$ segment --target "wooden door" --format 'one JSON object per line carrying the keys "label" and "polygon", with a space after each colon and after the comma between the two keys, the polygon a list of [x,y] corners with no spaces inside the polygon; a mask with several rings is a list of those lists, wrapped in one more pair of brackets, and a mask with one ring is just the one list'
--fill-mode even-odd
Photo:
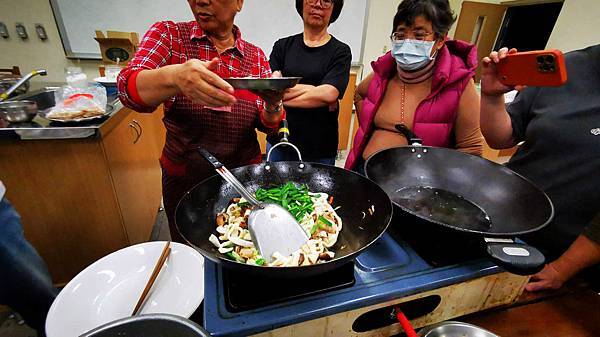
{"label": "wooden door", "polygon": [[[463,1],[454,38],[458,40],[462,40],[477,45],[478,59],[480,60],[491,52],[493,48],[507,8],[505,5],[467,1]],[[478,67],[476,74],[475,81],[478,82],[480,78],[481,67]]]}
{"label": "wooden door", "polygon": [[8,188],[6,196],[20,214],[26,238],[37,250],[47,264],[54,283],[58,285],[63,285],[94,261],[111,252],[127,246],[127,241],[109,173],[100,141],[95,138],[81,139],[49,140],[3,140],[0,144],[0,178]]}
{"label": "wooden door", "polygon": [[103,143],[122,218],[129,244],[133,244],[148,241],[156,218],[161,198],[161,171],[158,163],[156,134],[154,125],[159,122],[156,114],[139,114],[129,109],[123,108],[128,110],[123,120],[113,129],[104,136]]}
{"label": "wooden door", "polygon": [[339,125],[338,129],[339,131],[338,146],[338,150],[343,150],[347,149],[349,145],[350,131],[353,114],[353,103],[354,95],[356,87],[357,72],[351,72],[348,85],[346,90],[342,99],[339,103],[340,104],[338,121]]}

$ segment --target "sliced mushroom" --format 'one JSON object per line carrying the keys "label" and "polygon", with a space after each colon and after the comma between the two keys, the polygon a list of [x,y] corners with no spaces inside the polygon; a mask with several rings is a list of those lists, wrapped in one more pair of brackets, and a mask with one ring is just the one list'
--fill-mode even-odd
{"label": "sliced mushroom", "polygon": [[332,257],[326,252],[319,254],[319,260],[328,261],[332,260]]}
{"label": "sliced mushroom", "polygon": [[239,255],[242,257],[248,259],[252,258],[254,254],[254,249],[252,248],[242,248],[241,250],[240,248]]}
{"label": "sliced mushroom", "polygon": [[219,227],[224,226],[227,221],[227,215],[223,213],[219,213],[216,218],[216,222]]}
{"label": "sliced mushroom", "polygon": [[301,266],[305,259],[304,254],[302,253],[300,253],[299,258],[298,266]]}

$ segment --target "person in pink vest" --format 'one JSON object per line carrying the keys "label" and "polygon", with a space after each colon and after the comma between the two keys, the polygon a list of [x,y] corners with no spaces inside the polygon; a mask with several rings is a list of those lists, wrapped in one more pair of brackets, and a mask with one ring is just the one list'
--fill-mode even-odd
{"label": "person in pink vest", "polygon": [[462,152],[480,156],[483,150],[483,140],[479,123],[479,98],[473,79],[477,65],[477,52],[475,46],[456,40],[447,40],[447,34],[455,19],[447,0],[405,0],[400,3],[393,21],[392,50],[372,63],[373,72],[359,84],[355,97],[359,126],[351,151],[344,167],[361,172],[364,161],[376,152],[386,149],[406,145],[408,140],[398,131],[398,126],[403,125],[414,132],[428,146],[454,148]]}

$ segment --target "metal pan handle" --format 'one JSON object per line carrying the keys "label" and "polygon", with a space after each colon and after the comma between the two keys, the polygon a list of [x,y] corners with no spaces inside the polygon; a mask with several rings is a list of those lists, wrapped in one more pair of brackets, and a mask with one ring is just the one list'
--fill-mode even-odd
{"label": "metal pan handle", "polygon": [[224,166],[220,161],[209,152],[203,148],[199,147],[198,150],[201,155],[217,170]]}
{"label": "metal pan handle", "polygon": [[521,243],[517,243],[510,239],[485,238],[486,249],[492,260],[501,267],[507,271],[514,274],[526,276],[535,274],[543,269],[546,260],[544,255],[537,249],[531,246]]}
{"label": "metal pan handle", "polygon": [[271,148],[268,152],[266,161],[267,163],[266,169],[269,170],[270,168],[270,164],[269,166],[272,151],[278,147],[288,146],[294,149],[298,156],[298,160],[300,163],[298,168],[302,169],[306,166],[303,162],[301,153],[299,149],[293,144],[289,142],[288,138],[290,134],[289,132],[288,123],[285,119],[281,121],[281,125],[279,130],[279,134],[281,138],[280,142],[273,146]]}
{"label": "metal pan handle", "polygon": [[255,206],[260,206],[260,202],[251,194],[237,178],[215,157],[205,149],[199,147],[198,150],[203,157],[213,166],[219,175],[226,181],[252,205]]}
{"label": "metal pan handle", "polygon": [[418,136],[407,127],[403,124],[396,124],[395,126],[396,130],[402,134],[407,140],[410,145],[417,146],[421,146],[423,142],[422,139],[418,138]]}

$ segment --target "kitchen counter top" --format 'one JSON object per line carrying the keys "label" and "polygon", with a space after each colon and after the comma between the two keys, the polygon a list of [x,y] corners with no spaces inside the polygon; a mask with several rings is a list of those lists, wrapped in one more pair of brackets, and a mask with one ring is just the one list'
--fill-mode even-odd
{"label": "kitchen counter top", "polygon": [[[112,118],[124,107],[116,95],[108,96],[107,112],[109,111],[108,115],[82,122],[57,122],[48,120],[39,114],[30,123],[10,123],[0,120],[0,141],[7,139],[35,140],[70,139],[80,139],[100,136],[100,129],[107,125]],[[45,87],[51,87],[46,84]]]}

